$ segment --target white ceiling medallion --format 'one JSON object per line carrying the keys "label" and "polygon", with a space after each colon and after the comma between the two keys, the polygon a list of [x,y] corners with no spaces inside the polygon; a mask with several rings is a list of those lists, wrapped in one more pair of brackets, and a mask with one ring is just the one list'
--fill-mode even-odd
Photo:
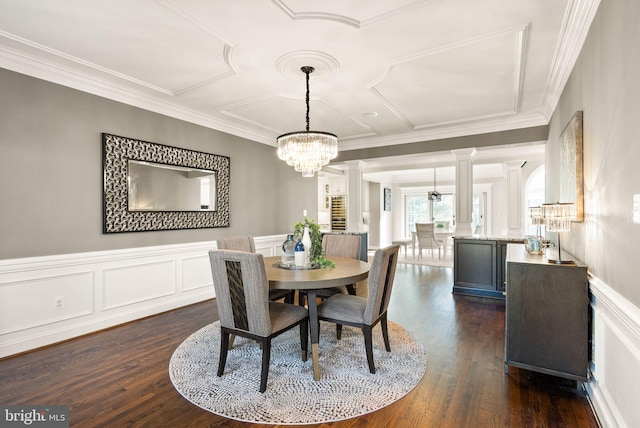
{"label": "white ceiling medallion", "polygon": [[313,77],[315,81],[327,79],[336,74],[339,69],[339,64],[337,60],[330,55],[320,51],[304,50],[288,52],[278,58],[275,65],[279,73],[288,78],[298,80],[305,80],[305,75],[300,73],[301,67],[310,66],[314,68],[314,75]]}

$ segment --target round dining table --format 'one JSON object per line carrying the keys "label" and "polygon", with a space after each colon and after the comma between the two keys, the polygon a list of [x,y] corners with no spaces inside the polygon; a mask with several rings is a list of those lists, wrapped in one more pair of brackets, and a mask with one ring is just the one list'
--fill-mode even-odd
{"label": "round dining table", "polygon": [[335,263],[335,267],[327,267],[316,269],[293,269],[281,268],[279,264],[281,257],[264,257],[270,288],[279,289],[294,289],[307,291],[311,345],[314,379],[320,381],[319,350],[319,327],[317,310],[316,293],[318,289],[329,288],[349,285],[367,279],[370,267],[369,263],[357,259],[331,256],[326,257]]}

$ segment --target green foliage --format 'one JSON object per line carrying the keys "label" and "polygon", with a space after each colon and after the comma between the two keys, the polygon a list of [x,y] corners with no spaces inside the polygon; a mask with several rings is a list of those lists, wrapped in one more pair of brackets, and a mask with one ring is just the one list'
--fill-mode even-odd
{"label": "green foliage", "polygon": [[322,256],[318,258],[314,261],[320,266],[325,267],[329,266],[330,267],[335,267],[335,262],[332,261],[327,259],[323,256]]}
{"label": "green foliage", "polygon": [[294,227],[294,239],[302,239],[305,227],[309,227],[309,233],[312,245],[311,244],[310,257],[310,262],[319,264],[323,266],[335,266],[335,264],[324,258],[324,252],[322,246],[322,235],[318,224],[312,219],[305,217],[303,222],[296,223]]}

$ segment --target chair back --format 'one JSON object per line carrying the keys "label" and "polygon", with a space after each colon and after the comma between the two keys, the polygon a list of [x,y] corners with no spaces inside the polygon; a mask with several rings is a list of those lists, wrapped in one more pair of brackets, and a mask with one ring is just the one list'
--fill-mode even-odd
{"label": "chair back", "polygon": [[364,324],[371,324],[383,313],[387,311],[391,295],[395,274],[399,250],[400,245],[393,245],[376,251],[374,256],[369,274],[368,284],[369,292],[366,308],[364,314]]}
{"label": "chair back", "polygon": [[431,248],[438,248],[439,245],[435,238],[434,233],[434,223],[416,223],[416,233],[418,241],[419,247],[424,249]]}
{"label": "chair back", "polygon": [[242,251],[254,253],[256,252],[254,239],[250,236],[237,236],[235,237],[221,238],[217,240],[217,249],[222,250],[229,250]]}
{"label": "chair back", "polygon": [[337,234],[325,234],[323,237],[322,243],[325,256],[348,257],[350,258],[359,259],[360,251],[361,239],[359,235]]}
{"label": "chair back", "polygon": [[263,255],[259,253],[253,253],[229,250],[211,250],[209,254],[216,299],[221,326],[246,331],[252,334],[265,337],[272,333],[272,327],[269,314],[269,306],[268,293],[269,287]]}

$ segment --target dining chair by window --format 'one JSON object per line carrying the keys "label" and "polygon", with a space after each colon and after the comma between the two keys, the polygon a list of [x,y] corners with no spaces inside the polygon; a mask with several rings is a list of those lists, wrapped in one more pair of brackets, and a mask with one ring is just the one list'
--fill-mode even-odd
{"label": "dining chair by window", "polygon": [[[234,236],[236,237],[221,238],[217,240],[217,249],[224,250],[229,250],[242,251],[254,253],[256,252],[254,239],[250,236]],[[276,301],[281,299],[285,299],[285,303],[294,303],[295,299],[295,290],[277,289],[269,289],[269,300]]]}
{"label": "dining chair by window", "polygon": [[346,294],[337,294],[325,300],[318,305],[318,319],[335,323],[338,327],[337,336],[340,340],[342,325],[354,326],[361,329],[364,336],[365,350],[370,372],[375,374],[375,366],[373,358],[373,349],[372,328],[380,322],[386,351],[391,352],[388,333],[387,320],[387,310],[391,295],[399,250],[399,245],[392,245],[375,252],[368,279],[368,297],[355,296]]}
{"label": "dining chair by window", "polygon": [[[359,235],[339,234],[323,234],[322,244],[325,256],[330,260],[331,256],[340,257],[346,257],[355,259],[359,259],[360,251],[361,239]],[[355,283],[350,285],[317,290],[317,296],[321,299],[327,298],[335,294],[342,294],[347,293],[352,295],[356,295]],[[299,305],[304,306],[306,299],[306,292],[299,290]]]}
{"label": "dining chair by window", "polygon": [[434,223],[416,223],[416,235],[417,237],[419,254],[418,257],[422,259],[422,250],[431,250],[432,258],[434,257],[434,250],[438,248],[439,260],[441,257],[441,249],[443,242],[435,238],[434,231]]}
{"label": "dining chair by window", "polygon": [[262,348],[262,364],[259,392],[265,392],[269,369],[272,338],[296,326],[300,326],[300,338],[303,362],[307,360],[308,338],[308,311],[303,307],[287,303],[270,301],[268,293],[269,285],[263,255],[259,253],[223,250],[211,250],[209,255],[215,291],[221,331],[220,352],[217,376],[222,376],[225,368],[231,335],[248,338],[259,342]]}

